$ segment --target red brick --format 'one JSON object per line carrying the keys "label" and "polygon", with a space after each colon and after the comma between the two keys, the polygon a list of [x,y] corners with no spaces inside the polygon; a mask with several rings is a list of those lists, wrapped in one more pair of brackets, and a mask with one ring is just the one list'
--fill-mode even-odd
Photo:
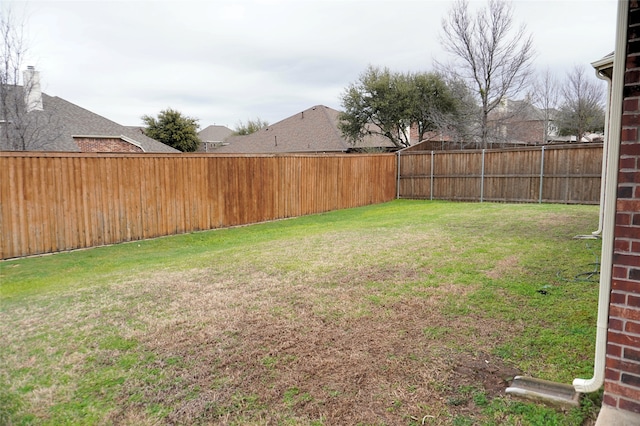
{"label": "red brick", "polygon": [[[633,6],[629,8],[628,17],[628,27],[632,27],[635,23],[636,24],[640,23],[640,10],[636,10]],[[633,40],[629,35],[628,37],[629,40]],[[632,6],[632,3],[630,3],[630,6]],[[633,51],[630,48],[629,51]]]}
{"label": "red brick", "polygon": [[621,379],[620,381],[626,385],[631,386],[635,388],[640,388],[640,377],[636,375],[626,373],[622,373],[621,375]]}
{"label": "red brick", "polygon": [[[640,72],[637,70],[628,70],[630,71],[626,71],[624,80],[626,85],[627,84],[634,84],[640,80]],[[634,108],[633,111],[634,111],[638,108]],[[626,112],[626,107],[625,110]]]}
{"label": "red brick", "polygon": [[626,398],[628,398],[640,401],[640,389],[634,387],[628,386],[613,382],[606,382],[605,388],[609,393],[617,395]]}
{"label": "red brick", "polygon": [[[637,167],[637,157],[623,157],[625,158],[620,158],[619,163],[619,169],[622,170],[635,170]],[[635,134],[634,132],[634,136],[635,138]],[[635,130],[637,129],[632,129]]]}
{"label": "red brick", "polygon": [[607,346],[607,350],[606,352],[608,357],[621,357],[622,355],[622,347],[620,346],[608,343]]}
{"label": "red brick", "polygon": [[[632,217],[632,224],[635,226],[640,226],[640,214],[633,214]],[[640,185],[639,187],[636,189],[640,189]]]}
{"label": "red brick", "polygon": [[[640,85],[632,84],[628,84],[623,87],[623,97],[627,98],[640,96]],[[639,118],[632,114],[625,114],[622,121],[623,125],[630,126],[637,125],[636,119]],[[634,43],[640,45],[640,41],[636,42],[630,42],[629,45]]]}
{"label": "red brick", "polygon": [[616,210],[629,211],[638,211],[633,207],[637,204],[637,200],[623,200],[625,199],[629,199],[633,198],[634,194],[634,186],[630,185],[626,186],[618,186],[617,190],[618,204],[627,203],[630,207],[620,207]]}
{"label": "red brick", "polygon": [[630,346],[636,348],[640,348],[640,336],[636,336],[627,334],[621,332],[619,333],[615,331],[609,330],[608,336],[611,343],[616,343],[623,346]]}
{"label": "red brick", "polygon": [[[627,41],[627,53],[631,53],[638,52],[638,49],[640,49],[640,40],[634,39],[630,39],[628,40]],[[630,26],[634,24],[633,20],[636,15],[633,12],[629,13],[629,19],[630,19],[632,24]],[[627,84],[626,86],[625,84],[625,90],[626,88]]]}
{"label": "red brick", "polygon": [[625,373],[635,375],[635,379],[628,379],[631,380],[638,380],[639,385],[636,387],[640,387],[640,364],[635,362],[629,361],[613,358],[608,357],[606,361],[606,368],[619,371],[624,374]]}
{"label": "red brick", "polygon": [[615,292],[611,292],[610,299],[610,304],[614,304],[625,305],[627,302],[627,294],[623,293]]}
{"label": "red brick", "polygon": [[614,265],[612,271],[612,276],[613,278],[626,279],[628,278],[628,269],[626,266],[618,265]]}
{"label": "red brick", "polygon": [[638,56],[628,55],[626,61],[626,68],[635,68],[636,66],[636,64],[640,64],[640,59]]}
{"label": "red brick", "polygon": [[627,302],[628,306],[638,308],[640,309],[640,296],[630,295],[628,295]]}
{"label": "red brick", "polygon": [[631,321],[627,321],[625,328],[625,331],[629,333],[640,334],[640,323]]}
{"label": "red brick", "polygon": [[[623,156],[639,156],[640,154],[640,145],[636,143],[622,143],[620,147],[620,155]],[[630,142],[637,142],[634,140],[632,141],[627,141]]]}
{"label": "red brick", "polygon": [[628,346],[636,348],[640,348],[640,336],[631,335],[622,333],[614,332],[616,331],[609,330],[608,335],[609,341],[613,343],[619,344],[623,346]]}
{"label": "red brick", "polygon": [[631,248],[631,252],[638,253],[640,253],[640,241],[632,241]]}
{"label": "red brick", "polygon": [[629,275],[629,280],[638,281],[640,282],[640,269],[634,268],[630,268],[628,273]]}
{"label": "red brick", "polygon": [[640,403],[634,401],[638,401],[638,400],[632,397],[633,401],[628,399],[622,398],[619,399],[618,403],[618,407],[623,410],[629,411],[637,413],[640,413]]}
{"label": "red brick", "polygon": [[621,265],[640,267],[640,256],[636,256],[631,254],[614,254],[613,256],[614,264]]}
{"label": "red brick", "polygon": [[614,250],[618,252],[629,252],[631,247],[631,242],[628,240],[620,239],[616,239],[614,243]]}
{"label": "red brick", "polygon": [[624,358],[630,360],[638,362],[640,362],[640,350],[638,350],[631,348],[624,348]]}
{"label": "red brick", "polygon": [[119,138],[80,138],[76,137],[74,140],[82,152],[142,152],[141,148],[125,141]]}
{"label": "red brick", "polygon": [[[640,126],[640,114],[634,113],[628,113],[624,112],[622,116],[622,127],[629,127]],[[633,96],[637,96],[640,92],[640,87],[633,85],[629,85],[624,87],[625,97]]]}
{"label": "red brick", "polygon": [[616,219],[615,221],[616,225],[631,225],[632,219],[632,214],[631,214],[627,212],[617,212],[616,215]]}
{"label": "red brick", "polygon": [[[633,99],[625,99],[623,103],[623,111],[628,112],[632,112],[637,111],[639,110],[638,105],[639,105],[637,97]],[[635,70],[637,71],[632,71],[637,74],[639,71]],[[630,140],[636,140],[634,139],[636,138],[632,139]],[[622,140],[626,140],[628,139],[624,139]]]}
{"label": "red brick", "polygon": [[635,171],[620,171],[618,174],[618,182],[621,183],[631,183],[638,182],[638,172],[637,170]]}
{"label": "red brick", "polygon": [[603,404],[613,407],[617,407],[617,405],[618,399],[612,395],[609,394],[605,392],[604,396],[603,397]]}
{"label": "red brick", "polygon": [[609,316],[611,317],[628,320],[635,321],[640,321],[640,309],[631,308],[625,307],[618,305],[611,305],[609,311]]}
{"label": "red brick", "polygon": [[631,239],[640,240],[640,227],[634,227],[621,225],[615,226],[614,234],[617,238],[622,240],[625,239]]}
{"label": "red brick", "polygon": [[634,281],[629,280],[617,279],[613,279],[611,285],[611,289],[614,291],[630,293],[638,293],[638,288],[640,288],[639,283]]}
{"label": "red brick", "polygon": [[620,380],[621,373],[617,370],[607,368],[605,371],[605,379],[612,381],[616,381],[616,382]]}
{"label": "red brick", "polygon": [[610,317],[608,326],[609,330],[620,331],[624,331],[624,321],[615,318],[611,318]]}

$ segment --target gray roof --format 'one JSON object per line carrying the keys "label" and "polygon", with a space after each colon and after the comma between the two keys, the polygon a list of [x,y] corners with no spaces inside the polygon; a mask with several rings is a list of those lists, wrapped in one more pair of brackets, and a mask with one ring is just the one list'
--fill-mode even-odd
{"label": "gray roof", "polygon": [[225,139],[233,134],[233,130],[221,125],[211,125],[198,132],[199,138],[204,142],[221,142],[225,141]]}
{"label": "gray roof", "polygon": [[[29,111],[30,118],[38,123],[37,138],[44,141],[38,145],[38,150],[53,151],[80,151],[72,136],[125,137],[141,147],[144,152],[157,152],[176,153],[180,151],[146,136],[141,132],[140,128],[128,127],[119,124],[58,97],[53,97],[42,93],[43,111]],[[0,141],[0,150],[11,149],[1,145],[6,142]]]}
{"label": "gray roof", "polygon": [[382,148],[387,149],[395,147],[392,142],[381,136],[371,136],[367,137],[356,145],[349,143],[342,135],[338,128],[339,116],[339,111],[322,105],[317,105],[249,135],[241,136],[231,136],[226,139],[227,145],[216,149],[214,153],[269,153],[346,152],[358,148]]}

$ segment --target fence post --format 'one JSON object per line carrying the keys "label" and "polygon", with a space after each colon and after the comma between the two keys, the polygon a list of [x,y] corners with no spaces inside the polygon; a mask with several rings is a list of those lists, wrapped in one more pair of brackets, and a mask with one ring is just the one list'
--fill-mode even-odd
{"label": "fence post", "polygon": [[400,197],[400,176],[401,178],[400,167],[401,162],[400,159],[400,151],[401,150],[397,151],[397,189],[396,187],[397,192],[396,199],[399,199]]}
{"label": "fence post", "polygon": [[482,161],[481,180],[481,189],[480,200],[481,204],[483,202],[484,190],[484,184],[485,164],[485,149],[482,149]]}
{"label": "fence post", "polygon": [[545,150],[545,146],[542,146],[541,153],[541,163],[540,174],[539,195],[539,203],[542,203],[543,191],[543,186],[544,168]]}
{"label": "fence post", "polygon": [[434,177],[434,152],[432,149],[431,154],[431,165],[430,172],[431,176],[430,181],[430,200],[433,200]]}

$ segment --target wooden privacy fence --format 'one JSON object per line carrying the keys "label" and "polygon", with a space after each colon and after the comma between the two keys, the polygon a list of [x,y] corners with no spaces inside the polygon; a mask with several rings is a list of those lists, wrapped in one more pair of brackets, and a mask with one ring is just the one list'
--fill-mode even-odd
{"label": "wooden privacy fence", "polygon": [[204,154],[139,154],[133,155],[76,153],[0,152],[0,258],[4,259],[108,244],[201,230],[253,223],[390,201],[396,196],[396,160],[394,154],[351,155],[310,155],[216,156]]}
{"label": "wooden privacy fence", "polygon": [[572,146],[553,146],[500,150],[444,151],[406,151],[398,153],[398,198],[514,202],[541,202],[595,204],[599,203],[603,144],[585,144]]}
{"label": "wooden privacy fence", "polygon": [[599,202],[602,144],[575,146],[473,151],[404,151],[398,154],[280,155],[151,154],[103,154],[81,153],[0,152],[0,259],[61,251],[209,229],[260,222],[389,201],[394,198],[443,199],[469,201],[595,203]]}

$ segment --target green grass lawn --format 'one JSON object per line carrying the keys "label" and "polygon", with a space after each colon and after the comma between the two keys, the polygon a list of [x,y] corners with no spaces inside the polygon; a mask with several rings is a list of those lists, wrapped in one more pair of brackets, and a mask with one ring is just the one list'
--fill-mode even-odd
{"label": "green grass lawn", "polygon": [[573,239],[597,228],[598,208],[590,206],[466,203],[400,200],[389,203],[237,228],[189,234],[0,263],[0,424],[146,424],[461,425],[579,425],[592,423],[600,404],[600,394],[584,396],[581,408],[562,411],[503,395],[510,376],[521,374],[565,383],[592,376],[598,289],[597,279],[584,279],[598,267],[600,241]]}

